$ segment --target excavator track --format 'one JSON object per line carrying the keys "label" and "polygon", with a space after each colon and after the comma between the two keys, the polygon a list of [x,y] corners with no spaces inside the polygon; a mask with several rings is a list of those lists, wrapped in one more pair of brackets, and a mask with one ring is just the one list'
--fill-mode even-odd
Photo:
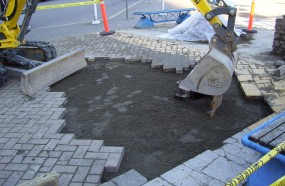
{"label": "excavator track", "polygon": [[43,41],[25,41],[25,42],[18,47],[19,48],[14,49],[18,54],[28,59],[45,62],[49,61],[56,58],[57,57],[57,53],[55,48],[51,43]]}

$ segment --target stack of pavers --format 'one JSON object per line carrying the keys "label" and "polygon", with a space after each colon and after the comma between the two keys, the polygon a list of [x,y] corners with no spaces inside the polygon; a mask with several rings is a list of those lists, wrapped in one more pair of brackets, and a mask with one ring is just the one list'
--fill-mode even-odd
{"label": "stack of pavers", "polygon": [[285,16],[284,14],[282,18],[277,18],[276,21],[275,31],[273,45],[273,49],[272,53],[279,56],[282,56],[285,61]]}

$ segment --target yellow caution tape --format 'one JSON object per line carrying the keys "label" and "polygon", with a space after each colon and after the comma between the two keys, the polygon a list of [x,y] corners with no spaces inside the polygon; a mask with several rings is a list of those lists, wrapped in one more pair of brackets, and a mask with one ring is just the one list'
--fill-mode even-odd
{"label": "yellow caution tape", "polygon": [[265,164],[280,153],[282,151],[285,149],[285,141],[284,141],[275,148],[262,157],[256,162],[253,164],[248,168],[236,177],[231,180],[231,181],[226,184],[226,186],[235,186],[237,185],[247,178],[247,177],[253,173]]}
{"label": "yellow caution tape", "polygon": [[285,184],[285,176],[282,177],[270,185],[271,186],[284,186]]}
{"label": "yellow caution tape", "polygon": [[94,1],[78,2],[73,3],[59,4],[53,5],[39,6],[38,5],[37,10],[55,9],[60,8],[73,7],[80,6],[84,6],[94,4],[98,4],[102,1],[100,0],[94,0]]}

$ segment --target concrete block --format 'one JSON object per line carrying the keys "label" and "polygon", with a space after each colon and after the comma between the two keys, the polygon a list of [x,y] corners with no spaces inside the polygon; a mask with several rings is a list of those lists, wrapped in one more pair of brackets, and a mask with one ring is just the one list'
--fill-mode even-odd
{"label": "concrete block", "polygon": [[117,172],[121,163],[124,153],[110,153],[110,154],[106,162],[104,169],[107,172]]}
{"label": "concrete block", "polygon": [[241,83],[241,87],[245,95],[246,99],[262,99],[262,94],[256,85],[247,83]]}
{"label": "concrete block", "polygon": [[102,148],[101,146],[100,152],[103,153],[124,153],[124,147],[117,147],[103,146]]}
{"label": "concrete block", "polygon": [[146,183],[147,181],[147,179],[141,175],[136,171],[132,169],[132,170],[129,171],[111,180],[118,186],[140,186]]}
{"label": "concrete block", "polygon": [[84,53],[85,53],[83,49],[80,49],[66,54],[48,62],[27,71],[23,72],[21,79],[21,87],[24,94],[27,95],[31,96],[47,87],[64,78],[86,66],[87,66],[85,59]]}
{"label": "concrete block", "polygon": [[242,75],[237,75],[237,77],[240,83],[241,82],[249,82],[253,81],[253,79],[251,75],[244,75],[240,74]]}

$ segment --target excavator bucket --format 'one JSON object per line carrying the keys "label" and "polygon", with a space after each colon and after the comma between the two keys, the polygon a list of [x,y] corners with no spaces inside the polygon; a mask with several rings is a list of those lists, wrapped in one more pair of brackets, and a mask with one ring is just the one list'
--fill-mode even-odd
{"label": "excavator bucket", "polygon": [[185,79],[181,81],[179,85],[179,89],[184,90],[189,92],[191,91],[207,95],[216,96],[221,95],[228,90],[231,84],[232,77],[237,60],[237,56],[236,53],[232,53],[232,55],[228,55],[213,47],[205,56],[201,58],[201,59],[195,67]]}
{"label": "excavator bucket", "polygon": [[85,58],[85,54],[84,49],[80,49],[73,51],[43,64],[29,70],[23,72],[21,79],[21,88],[24,94],[31,96],[37,92],[42,90],[47,87],[64,78],[81,69],[87,65]]}

